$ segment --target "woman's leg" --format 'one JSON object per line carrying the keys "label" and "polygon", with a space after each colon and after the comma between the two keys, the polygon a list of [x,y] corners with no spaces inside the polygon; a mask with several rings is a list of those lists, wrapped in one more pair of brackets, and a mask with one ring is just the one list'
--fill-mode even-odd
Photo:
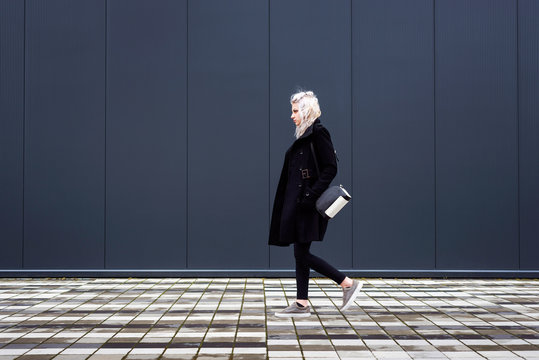
{"label": "woman's leg", "polygon": [[346,310],[353,302],[362,286],[362,282],[354,281],[322,259],[310,253],[310,249],[311,243],[294,243],[294,254],[296,261],[296,274],[297,296],[296,301],[299,305],[308,306],[308,292],[309,274],[310,268],[327,277],[330,278],[343,288],[343,304],[341,308],[342,311]]}
{"label": "woman's leg", "polygon": [[353,282],[347,276],[332,266],[324,260],[310,253],[311,243],[294,243],[294,254],[296,261],[296,272],[297,294],[297,300],[308,300],[308,294],[309,272],[311,268],[321,274],[331,279],[343,287],[350,286]]}
{"label": "woman's leg", "polygon": [[309,251],[311,243],[309,243],[304,252],[303,257],[304,261],[307,263],[308,267],[327,277],[331,279],[340,285],[347,279],[346,275],[338,270],[321,258],[314,255]]}
{"label": "woman's leg", "polygon": [[310,269],[306,258],[310,247],[311,243],[294,243],[294,254],[296,265],[296,277],[297,299],[306,301],[308,298],[308,293],[309,273]]}

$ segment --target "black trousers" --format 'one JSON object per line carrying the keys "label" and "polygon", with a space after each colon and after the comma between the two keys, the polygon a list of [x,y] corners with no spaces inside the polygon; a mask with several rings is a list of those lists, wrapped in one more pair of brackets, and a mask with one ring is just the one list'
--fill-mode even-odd
{"label": "black trousers", "polygon": [[308,299],[309,272],[311,268],[321,274],[331,279],[340,285],[345,278],[347,276],[335,268],[322,259],[310,253],[311,242],[307,243],[294,243],[294,253],[296,264],[297,299]]}

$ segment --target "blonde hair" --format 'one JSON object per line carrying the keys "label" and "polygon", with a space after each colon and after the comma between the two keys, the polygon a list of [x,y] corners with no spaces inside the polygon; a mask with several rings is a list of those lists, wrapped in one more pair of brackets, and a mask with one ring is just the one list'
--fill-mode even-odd
{"label": "blonde hair", "polygon": [[296,139],[302,136],[306,129],[313,124],[316,119],[321,116],[321,112],[318,100],[315,94],[311,91],[301,91],[292,95],[290,99],[290,104],[298,104],[299,112],[300,117],[301,121],[300,125],[296,127],[295,134]]}

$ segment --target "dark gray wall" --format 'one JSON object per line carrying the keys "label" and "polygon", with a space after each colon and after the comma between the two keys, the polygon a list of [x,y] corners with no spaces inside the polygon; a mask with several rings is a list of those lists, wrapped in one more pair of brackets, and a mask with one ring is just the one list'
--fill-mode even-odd
{"label": "dark gray wall", "polygon": [[102,268],[104,264],[104,247],[105,115],[105,0],[76,2],[68,0],[26,0],[25,62],[24,147],[24,268]]}
{"label": "dark gray wall", "polygon": [[539,100],[539,24],[537,20],[539,13],[539,2],[532,0],[519,0],[518,5],[518,18],[519,22],[518,33],[518,71],[519,139],[519,189],[520,211],[520,268],[525,269],[538,269],[539,239]]}
{"label": "dark gray wall", "polygon": [[436,39],[435,53],[436,195],[436,209],[437,267],[444,269],[510,269],[519,267],[518,220],[518,131],[516,2],[503,0],[438,0],[435,9]]}
{"label": "dark gray wall", "polygon": [[0,1],[0,156],[0,237],[1,241],[0,262],[0,268],[5,269],[16,268],[22,268],[23,264],[23,164],[24,138],[23,134],[24,124],[24,3],[16,0]]}
{"label": "dark gray wall", "polygon": [[187,177],[185,165],[187,158],[187,59],[185,49],[187,42],[187,1],[163,0],[152,2],[144,0],[116,0],[107,2],[107,86],[106,107],[107,111],[106,128],[106,259],[105,268],[151,269],[156,268],[184,268],[186,263],[186,185]]}
{"label": "dark gray wall", "polygon": [[353,153],[354,191],[357,201],[353,201],[355,245],[353,249],[355,264],[358,268],[377,269],[435,269],[435,172],[434,135],[433,2],[429,0],[383,0],[353,2],[353,61],[353,129],[354,149]]}
{"label": "dark gray wall", "polygon": [[267,247],[269,219],[284,153],[294,139],[288,97],[299,88],[315,90],[322,105],[322,120],[331,133],[340,160],[337,180],[351,190],[353,201],[330,224],[325,241],[314,245],[312,250],[340,268],[360,274],[440,274],[519,274],[539,270],[539,127],[538,3],[534,0],[94,0],[79,2],[65,0],[0,1],[0,168],[0,239],[0,274],[69,273],[93,274],[161,270],[163,275],[216,270],[224,274],[279,274],[294,268],[292,249]]}
{"label": "dark gray wall", "polygon": [[187,263],[189,268],[218,268],[241,269],[268,268],[268,248],[264,245],[269,222],[267,214],[268,203],[267,192],[269,179],[267,159],[269,155],[268,142],[268,27],[267,2],[262,0],[203,0],[188,2],[188,83],[188,129],[187,133],[188,151],[188,212]]}

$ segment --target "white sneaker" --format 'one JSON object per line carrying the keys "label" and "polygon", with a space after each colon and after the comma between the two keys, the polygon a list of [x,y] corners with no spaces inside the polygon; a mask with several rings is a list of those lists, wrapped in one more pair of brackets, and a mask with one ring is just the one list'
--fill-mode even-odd
{"label": "white sneaker", "polygon": [[309,305],[302,307],[298,306],[296,302],[294,301],[295,302],[283,310],[275,313],[275,316],[280,317],[296,317],[300,318],[305,317],[309,317],[310,315],[310,309]]}
{"label": "white sneaker", "polygon": [[343,288],[343,302],[341,307],[340,310],[343,311],[349,308],[353,303],[355,299],[358,295],[362,287],[363,283],[357,280],[353,280],[353,285],[349,287]]}

